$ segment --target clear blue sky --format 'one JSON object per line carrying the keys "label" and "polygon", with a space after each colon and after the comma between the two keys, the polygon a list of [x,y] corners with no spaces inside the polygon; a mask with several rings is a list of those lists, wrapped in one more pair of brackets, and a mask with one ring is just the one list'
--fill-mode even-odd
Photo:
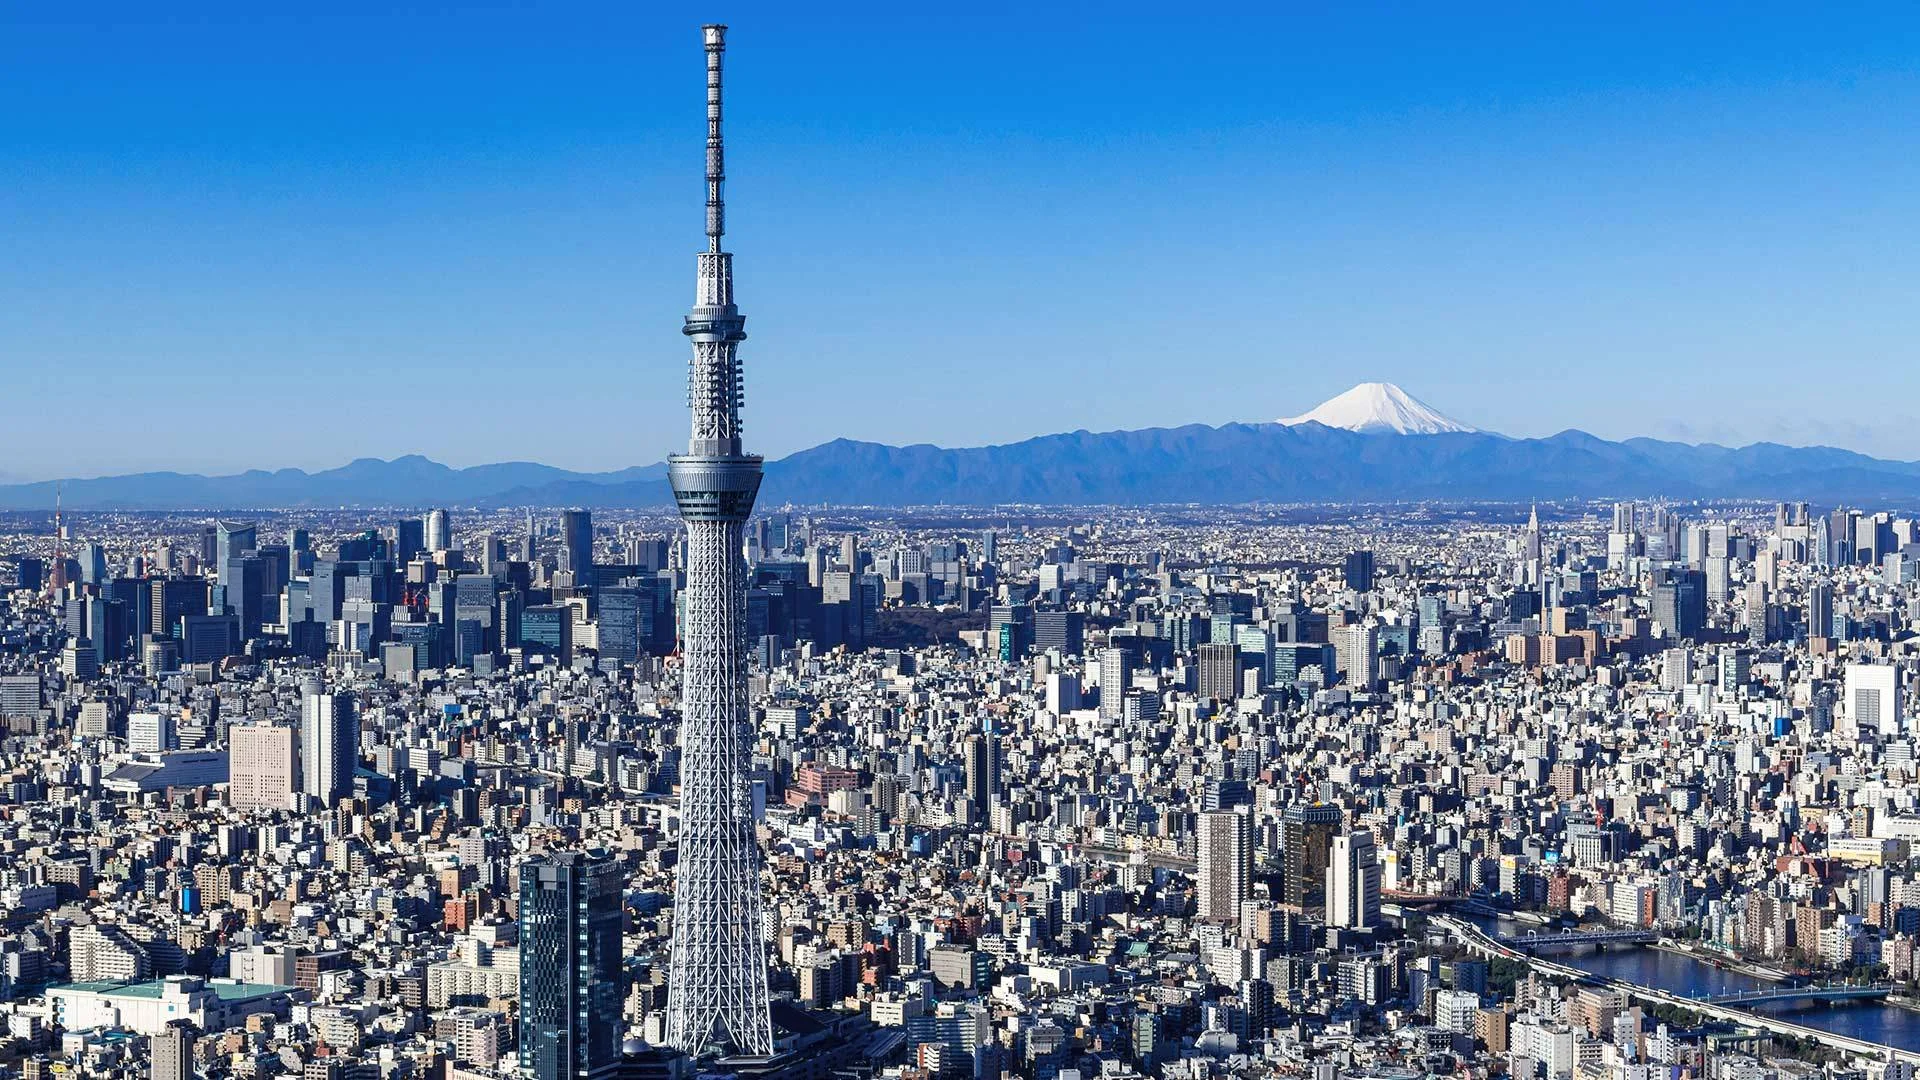
{"label": "clear blue sky", "polygon": [[419,452],[456,465],[520,458],[591,469],[654,461],[685,442],[682,336],[701,224],[702,20],[729,21],[730,245],[748,325],[748,443],[776,455],[835,437],[977,445],[1059,430],[1266,419],[1297,413],[1359,380],[1389,380],[1469,423],[1523,436],[1579,427],[1602,435],[1827,443],[1920,459],[1920,19],[1910,5],[1512,5],[1201,9],[1006,6],[996,17],[931,18],[898,4],[800,17],[786,5],[538,4],[399,12],[337,4],[329,15],[266,14],[287,4],[9,5],[0,16],[0,473],[16,479],[162,468],[327,467],[357,456]]}

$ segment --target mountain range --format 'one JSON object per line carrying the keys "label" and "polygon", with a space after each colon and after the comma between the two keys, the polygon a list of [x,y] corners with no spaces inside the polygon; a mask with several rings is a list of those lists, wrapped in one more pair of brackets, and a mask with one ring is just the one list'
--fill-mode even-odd
{"label": "mountain range", "polygon": [[[1214,504],[1260,502],[1543,499],[1585,497],[1751,498],[1826,501],[1920,501],[1920,462],[1882,460],[1842,449],[1758,443],[1738,448],[1637,438],[1611,442],[1573,429],[1543,438],[1514,438],[1470,428],[1433,410],[1391,384],[1363,384],[1307,414],[1282,422],[1053,434],[1002,445],[954,449],[925,445],[894,446],[840,439],[768,462],[760,504],[914,505],[1077,504]],[[260,509],[280,507],[506,507],[521,506],[645,507],[671,504],[663,463],[590,474],[522,461],[455,469],[416,455],[386,461],[368,457],[319,473],[290,469],[212,476],[159,472],[62,482],[64,505],[80,509]],[[43,510],[54,505],[54,482],[0,485],[0,509]]]}

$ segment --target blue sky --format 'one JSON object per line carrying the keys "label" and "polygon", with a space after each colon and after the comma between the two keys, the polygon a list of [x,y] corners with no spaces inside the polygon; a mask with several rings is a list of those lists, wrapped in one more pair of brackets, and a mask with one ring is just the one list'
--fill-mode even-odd
{"label": "blue sky", "polygon": [[1579,427],[1604,436],[1824,443],[1919,459],[1920,18],[1905,6],[1421,5],[1169,10],[1163,5],[1011,6],[943,19],[891,4],[799,16],[786,5],[530,4],[441,11],[332,5],[332,15],[281,15],[270,5],[107,5],[15,5],[0,14],[0,471],[13,479],[164,468],[327,467],[357,456],[419,452],[456,465],[517,458],[590,469],[653,461],[685,443],[683,315],[701,236],[701,21],[729,21],[730,242],[748,326],[748,444],[777,455],[836,437],[978,445],[1059,430],[1266,419],[1298,413],[1359,380],[1390,380],[1463,421],[1521,436]]}

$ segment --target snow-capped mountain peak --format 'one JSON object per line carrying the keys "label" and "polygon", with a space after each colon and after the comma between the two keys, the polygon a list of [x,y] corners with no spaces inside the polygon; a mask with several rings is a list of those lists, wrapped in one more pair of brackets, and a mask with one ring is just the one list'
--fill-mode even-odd
{"label": "snow-capped mountain peak", "polygon": [[1279,424],[1291,426],[1315,421],[1329,427],[1366,433],[1431,434],[1472,432],[1476,429],[1447,417],[1414,398],[1396,385],[1380,382],[1365,382],[1321,404],[1305,414],[1279,420]]}

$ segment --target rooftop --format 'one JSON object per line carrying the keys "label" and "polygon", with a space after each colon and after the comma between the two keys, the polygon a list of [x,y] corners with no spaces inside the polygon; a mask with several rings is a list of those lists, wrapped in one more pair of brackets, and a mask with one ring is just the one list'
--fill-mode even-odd
{"label": "rooftop", "polygon": [[[160,999],[168,983],[167,979],[138,982],[92,981],[50,985],[46,991],[89,993],[112,997],[152,999]],[[204,989],[211,990],[223,1001],[241,1001],[283,993],[292,993],[297,987],[274,984],[245,983],[221,980],[206,980],[202,985]]]}

